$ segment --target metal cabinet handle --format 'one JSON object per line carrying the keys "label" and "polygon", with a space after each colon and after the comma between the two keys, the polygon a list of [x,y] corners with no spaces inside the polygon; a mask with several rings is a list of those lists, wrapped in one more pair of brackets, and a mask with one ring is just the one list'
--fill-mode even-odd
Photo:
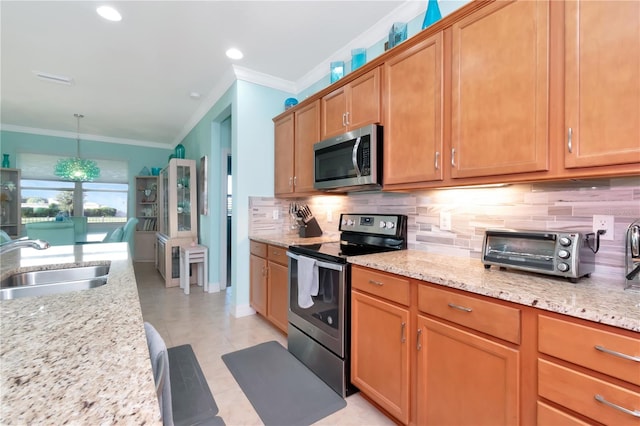
{"label": "metal cabinet handle", "polygon": [[405,343],[406,339],[405,334],[406,324],[407,323],[403,322],[401,324],[401,342],[404,343]]}
{"label": "metal cabinet handle", "polygon": [[290,177],[289,180],[289,187],[292,187],[293,185],[293,177]]}
{"label": "metal cabinet handle", "polygon": [[439,168],[439,159],[440,155],[439,151],[436,151],[435,154],[435,165],[434,163],[435,170],[438,170]]}
{"label": "metal cabinet handle", "polygon": [[342,116],[342,123],[343,127],[346,127],[346,113],[343,113]]}
{"label": "metal cabinet handle", "polygon": [[346,113],[346,124],[347,126],[350,125],[349,114],[351,113],[347,112]]}
{"label": "metal cabinet handle", "polygon": [[293,181],[294,187],[297,186],[297,176],[294,176]]}
{"label": "metal cabinet handle", "polygon": [[417,331],[417,341],[416,348],[419,352],[420,351],[422,346],[421,343],[421,337],[422,331],[423,330],[419,329]]}
{"label": "metal cabinet handle", "polygon": [[370,278],[369,283],[372,284],[379,286],[383,286],[384,284],[383,282],[377,281],[371,279]]}
{"label": "metal cabinet handle", "polygon": [[472,312],[472,309],[467,307],[465,307],[451,303],[448,303],[448,306],[451,308],[457,309],[466,312]]}
{"label": "metal cabinet handle", "polygon": [[640,356],[635,356],[629,355],[608,349],[604,347],[599,345],[595,345],[594,348],[599,351],[618,357],[628,360],[636,362],[640,362]]}
{"label": "metal cabinet handle", "polygon": [[455,148],[452,148],[451,151],[451,166],[454,167],[456,166],[455,161]]}
{"label": "metal cabinet handle", "polygon": [[608,401],[602,396],[598,394],[594,396],[597,401],[615,409],[635,417],[640,418],[640,410],[630,410],[628,409]]}
{"label": "metal cabinet handle", "polygon": [[568,140],[567,145],[569,154],[570,153],[572,153],[572,128],[568,128]]}

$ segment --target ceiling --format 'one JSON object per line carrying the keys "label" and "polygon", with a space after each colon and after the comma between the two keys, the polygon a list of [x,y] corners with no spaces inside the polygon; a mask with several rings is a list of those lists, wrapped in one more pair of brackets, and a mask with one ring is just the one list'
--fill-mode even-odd
{"label": "ceiling", "polygon": [[[425,1],[110,1],[124,17],[121,22],[109,22],[98,16],[95,10],[102,3],[91,1],[0,1],[1,33],[1,103],[0,118],[3,129],[76,138],[76,122],[74,112],[84,114],[79,130],[83,139],[171,148],[184,137],[236,78],[260,80],[273,87],[296,93],[328,75],[329,62],[336,59],[349,60],[349,47],[368,47],[383,38],[394,19],[408,21],[426,7]],[[70,85],[45,81],[36,77],[38,72],[73,78]],[[244,58],[236,61],[227,58],[224,51],[235,46],[244,52]],[[189,96],[193,91],[201,94],[197,100]]]}

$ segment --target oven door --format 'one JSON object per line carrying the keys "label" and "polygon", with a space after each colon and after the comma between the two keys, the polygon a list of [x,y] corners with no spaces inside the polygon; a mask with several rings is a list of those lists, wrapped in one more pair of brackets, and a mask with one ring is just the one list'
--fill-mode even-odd
{"label": "oven door", "polygon": [[293,253],[287,252],[289,259],[289,322],[304,333],[330,350],[341,358],[345,358],[345,333],[347,285],[347,276],[348,264],[341,264],[315,259],[318,270],[318,294],[311,297],[313,304],[305,309],[299,305],[298,259],[305,256]]}

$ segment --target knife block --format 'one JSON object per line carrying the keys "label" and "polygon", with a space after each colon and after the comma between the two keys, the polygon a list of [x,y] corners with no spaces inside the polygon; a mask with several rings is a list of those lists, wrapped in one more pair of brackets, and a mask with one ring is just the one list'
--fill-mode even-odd
{"label": "knife block", "polygon": [[316,220],[314,216],[306,223],[301,223],[299,227],[299,236],[303,238],[312,237],[320,237],[323,233]]}

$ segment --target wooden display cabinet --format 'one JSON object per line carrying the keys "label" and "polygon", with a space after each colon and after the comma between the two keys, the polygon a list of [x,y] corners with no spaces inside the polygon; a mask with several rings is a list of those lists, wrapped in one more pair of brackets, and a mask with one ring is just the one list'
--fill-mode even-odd
{"label": "wooden display cabinet", "polygon": [[134,235],[135,241],[135,247],[134,260],[144,262],[153,262],[155,257],[155,251],[157,224],[158,208],[158,176],[135,176],[135,189],[136,193],[135,214],[139,221],[136,227],[136,231]]}
{"label": "wooden display cabinet", "polygon": [[194,160],[180,159],[173,158],[160,174],[158,197],[158,227],[155,265],[164,278],[167,287],[178,286],[180,279],[180,269],[179,265],[180,247],[184,247],[197,242],[198,238],[197,221],[197,213],[196,168]]}
{"label": "wooden display cabinet", "polygon": [[15,239],[20,236],[21,230],[21,205],[20,178],[21,173],[20,169],[3,168],[0,171],[0,229],[7,233],[11,237]]}

